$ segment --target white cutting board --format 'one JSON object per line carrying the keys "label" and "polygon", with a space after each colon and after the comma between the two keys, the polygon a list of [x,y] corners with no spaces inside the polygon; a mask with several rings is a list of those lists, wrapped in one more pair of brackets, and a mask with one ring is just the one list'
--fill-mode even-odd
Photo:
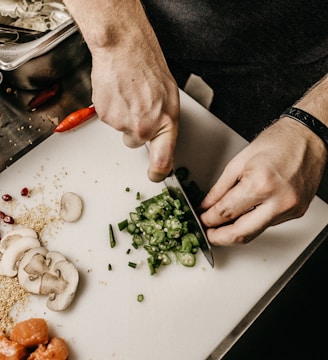
{"label": "white cutting board", "polygon": [[[195,268],[187,268],[175,263],[163,269],[155,276],[150,276],[146,262],[146,253],[142,250],[132,250],[129,256],[126,252],[132,241],[128,235],[117,230],[116,224],[125,218],[139,203],[136,199],[136,192],[140,192],[143,200],[162,191],[163,184],[150,183],[146,175],[148,163],[146,148],[130,149],[123,145],[121,134],[98,120],[93,120],[71,132],[53,135],[14,164],[0,175],[0,193],[12,193],[21,205],[10,210],[15,214],[19,214],[23,208],[32,209],[41,203],[46,203],[57,212],[58,202],[63,192],[74,191],[81,195],[85,204],[84,214],[80,221],[72,224],[55,221],[44,231],[43,238],[48,244],[48,249],[61,251],[78,267],[81,277],[79,290],[74,303],[69,310],[59,313],[49,311],[45,306],[45,297],[33,296],[27,309],[19,315],[21,319],[33,316],[44,317],[49,321],[51,334],[65,337],[69,345],[72,360],[134,359],[139,360],[196,360],[205,359],[223,340],[301,253],[327,223],[328,215],[328,205],[316,197],[304,217],[269,229],[250,244],[237,248],[214,248],[215,268],[211,268],[200,252]],[[190,168],[191,176],[204,190],[209,188],[228,161],[248,143],[238,135],[185,94],[181,92],[181,130],[177,148],[177,166],[184,165]],[[118,245],[112,250],[109,245],[108,227],[110,223],[114,225]],[[19,198],[20,189],[26,186],[36,190],[29,199]],[[137,269],[128,267],[128,261],[140,262]],[[138,293],[144,294],[145,300],[141,303],[137,302]],[[108,263],[112,263],[113,271],[107,271]],[[7,231],[10,227],[2,227],[1,232]],[[124,190],[130,186],[130,193]]]}

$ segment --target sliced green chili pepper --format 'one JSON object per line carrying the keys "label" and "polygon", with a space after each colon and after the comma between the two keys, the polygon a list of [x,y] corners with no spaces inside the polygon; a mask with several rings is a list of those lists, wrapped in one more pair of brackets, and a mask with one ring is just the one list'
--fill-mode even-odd
{"label": "sliced green chili pepper", "polygon": [[129,220],[126,219],[122,220],[122,221],[118,223],[118,227],[120,231],[124,230],[128,225],[128,221]]}
{"label": "sliced green chili pepper", "polygon": [[115,247],[116,243],[116,240],[114,235],[113,228],[111,224],[109,224],[109,232],[110,244],[111,248]]}
{"label": "sliced green chili pepper", "polygon": [[144,299],[144,295],[143,294],[139,294],[137,297],[137,301],[140,302],[142,302]]}
{"label": "sliced green chili pepper", "polygon": [[137,266],[137,264],[133,262],[129,262],[128,265],[129,266],[133,268],[136,268]]}
{"label": "sliced green chili pepper", "polygon": [[[158,268],[162,265],[167,265],[171,263],[169,252],[175,253],[179,262],[185,266],[189,267],[194,266],[196,259],[195,255],[199,247],[197,236],[189,227],[188,218],[190,211],[183,206],[180,200],[172,196],[166,187],[162,193],[144,201],[136,208],[134,212],[130,212],[130,220],[121,222],[120,230],[126,228],[132,236],[132,245],[135,249],[142,245],[149,255],[147,259],[149,270],[151,275],[156,274]],[[136,267],[133,263],[129,263],[129,266]]]}

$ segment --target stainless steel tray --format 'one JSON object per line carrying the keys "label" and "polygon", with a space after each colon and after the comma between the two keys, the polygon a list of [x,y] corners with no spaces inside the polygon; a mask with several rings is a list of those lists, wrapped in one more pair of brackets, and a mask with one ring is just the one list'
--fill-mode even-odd
{"label": "stainless steel tray", "polygon": [[[20,43],[4,44],[0,45],[0,69],[8,71],[16,69],[28,61],[47,52],[53,48],[76,31],[77,31],[77,26],[71,18],[54,30],[49,32],[38,38],[38,34],[35,33],[36,39],[26,42]],[[18,30],[16,36],[23,36],[25,33],[25,38],[28,36],[27,32],[23,30]],[[31,33],[29,39],[33,38]],[[3,33],[5,29],[2,25]],[[1,33],[1,27],[0,29],[0,35]],[[8,28],[6,30],[8,33]]]}

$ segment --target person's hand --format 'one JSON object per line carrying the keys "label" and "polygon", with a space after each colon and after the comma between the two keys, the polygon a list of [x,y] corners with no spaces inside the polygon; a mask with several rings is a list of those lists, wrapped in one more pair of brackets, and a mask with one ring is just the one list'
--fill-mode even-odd
{"label": "person's hand", "polygon": [[[127,7],[124,13],[129,22],[125,26],[124,40],[119,39],[116,46],[90,46],[92,57],[92,76],[93,100],[97,113],[101,120],[123,133],[123,142],[130,147],[138,147],[150,140],[149,153],[150,166],[147,174],[152,181],[160,181],[171,171],[173,164],[173,157],[178,130],[179,106],[179,97],[178,88],[168,68],[160,47],[153,31],[144,13],[140,11],[139,16],[133,8]],[[131,8],[131,15],[127,15]]]}
{"label": "person's hand", "polygon": [[153,181],[160,181],[171,171],[173,164],[173,157],[178,130],[179,106],[179,94],[177,85],[167,66],[165,59],[155,34],[147,18],[140,0],[128,1],[124,0],[64,0],[66,5],[78,24],[92,55],[92,100],[100,119],[123,133],[123,142],[130,147],[138,147],[150,140],[149,153],[150,164],[147,176]]}
{"label": "person's hand", "polygon": [[322,176],[327,156],[327,151],[322,141],[307,128],[291,119],[283,118],[264,131],[229,163],[221,176],[201,203],[202,213],[201,220],[207,228],[207,234],[210,242],[215,245],[233,245],[249,242],[261,233],[268,227],[303,215],[307,209],[316,192]]}
{"label": "person's hand", "polygon": [[150,44],[144,45],[138,42],[130,43],[127,47],[109,50],[94,51],[92,55],[93,62],[92,73],[93,101],[99,118],[116,129],[123,132],[123,142],[130,147],[138,147],[150,140],[149,154],[150,160],[150,165],[148,173],[149,178],[154,181],[160,181],[171,171],[173,164],[173,155],[178,131],[179,101],[178,89],[163,59],[159,47],[150,40]]}

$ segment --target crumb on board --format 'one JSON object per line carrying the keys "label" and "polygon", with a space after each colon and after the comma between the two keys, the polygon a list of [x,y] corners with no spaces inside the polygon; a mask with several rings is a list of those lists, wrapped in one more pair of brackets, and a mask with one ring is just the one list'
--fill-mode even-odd
{"label": "crumb on board", "polygon": [[21,215],[15,216],[15,223],[31,228],[40,235],[46,227],[52,223],[56,223],[58,221],[58,217],[50,213],[54,210],[52,208],[44,204],[40,204],[32,208],[30,208]]}
{"label": "crumb on board", "polygon": [[24,310],[29,300],[30,295],[23,288],[19,283],[17,277],[0,276],[0,330],[8,334],[11,330],[13,326],[20,311]]}
{"label": "crumb on board", "polygon": [[[41,183],[33,187],[29,187],[29,196],[24,198],[25,204],[21,197],[16,194],[18,196],[13,197],[13,201],[1,203],[1,209],[13,215],[15,221],[15,225],[21,225],[33,229],[39,236],[42,240],[42,244],[46,247],[47,239],[44,233],[48,234],[48,239],[54,236],[53,232],[57,233],[60,229],[62,222],[58,214],[59,200],[53,198],[50,204],[45,201],[44,196],[45,193],[49,194],[49,189],[45,189],[42,181],[47,180],[44,174],[44,165],[41,165],[40,170],[34,177],[34,180],[38,179]],[[9,334],[12,328],[16,323],[20,313],[26,309],[31,296],[19,283],[17,277],[0,276],[0,331]],[[59,174],[55,173],[53,182],[51,184],[52,188],[57,189],[61,189],[61,180],[68,175],[66,170],[62,168]]]}

